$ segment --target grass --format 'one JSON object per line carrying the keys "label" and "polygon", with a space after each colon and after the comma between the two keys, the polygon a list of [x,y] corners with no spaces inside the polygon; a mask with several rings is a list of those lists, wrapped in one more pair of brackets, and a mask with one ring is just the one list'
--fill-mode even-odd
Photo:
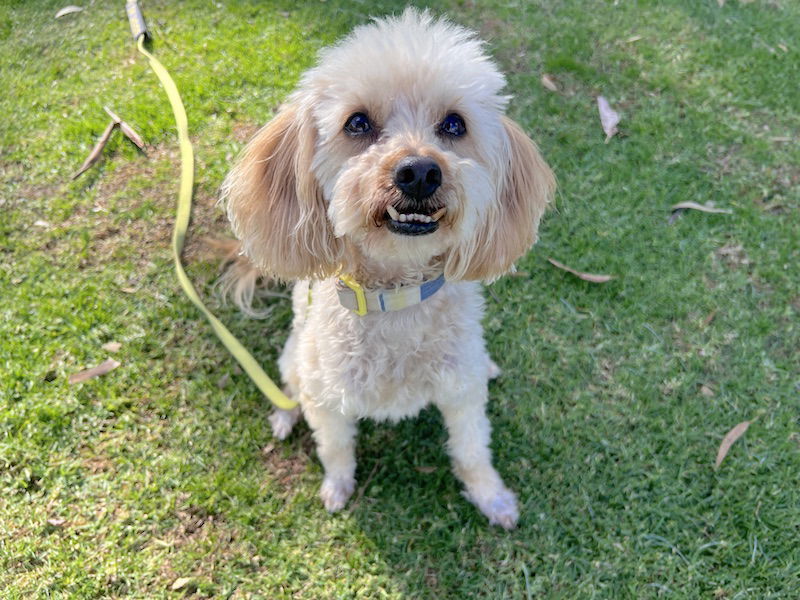
{"label": "grass", "polygon": [[[796,598],[800,593],[800,240],[800,94],[800,5],[789,0],[629,2],[432,2],[432,9],[479,30],[508,77],[512,115],[535,137],[560,180],[558,203],[543,224],[540,244],[518,264],[521,274],[493,284],[485,325],[490,349],[505,371],[490,390],[496,464],[522,501],[521,526],[511,534],[493,528],[462,498],[443,451],[443,425],[434,410],[395,426],[363,423],[359,441],[359,497],[342,515],[328,516],[316,496],[322,474],[306,427],[281,444],[272,440],[265,420],[268,408],[179,291],[167,248],[177,181],[177,150],[167,100],[130,40],[121,3],[86,2],[84,12],[55,21],[61,1],[16,1],[0,6],[0,69],[5,93],[0,96],[0,298],[0,586],[6,598],[173,598],[188,594],[218,598],[683,598],[732,599]],[[153,2],[143,8],[156,37],[154,50],[175,76],[186,103],[198,157],[194,242],[189,246],[190,273],[211,298],[216,265],[195,238],[226,229],[213,203],[222,177],[249,134],[269,117],[319,50],[374,14],[398,11],[402,3],[316,2]],[[287,301],[277,299],[262,323],[215,303],[218,312],[272,372],[291,317]],[[152,148],[145,157],[116,135],[99,164],[75,182],[69,180],[106,124],[105,103],[143,134]],[[72,387],[67,375],[108,358],[101,345],[121,341],[118,370]],[[593,98],[602,92],[622,114],[621,135],[604,144]],[[712,463],[723,434],[742,420],[755,420],[716,472]],[[713,202],[733,215],[688,213],[669,225],[669,207],[677,201]],[[581,270],[618,275],[608,284],[593,285],[550,267],[548,255]],[[538,81],[545,71],[557,80],[561,93],[548,92]],[[181,576],[191,580],[175,592],[170,587]]]}

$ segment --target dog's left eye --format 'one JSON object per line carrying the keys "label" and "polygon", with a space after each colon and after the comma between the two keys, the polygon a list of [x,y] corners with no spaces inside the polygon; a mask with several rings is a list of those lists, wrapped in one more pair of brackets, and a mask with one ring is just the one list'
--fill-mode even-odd
{"label": "dog's left eye", "polygon": [[456,137],[463,136],[466,132],[465,122],[461,116],[455,113],[448,114],[439,125],[439,132]]}
{"label": "dog's left eye", "polygon": [[373,129],[366,114],[358,112],[350,116],[344,127],[344,131],[351,136],[360,136],[368,133]]}

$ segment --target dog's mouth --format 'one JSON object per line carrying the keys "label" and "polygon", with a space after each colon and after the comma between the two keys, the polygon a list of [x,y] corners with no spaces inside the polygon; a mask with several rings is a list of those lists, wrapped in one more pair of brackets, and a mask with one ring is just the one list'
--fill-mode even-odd
{"label": "dog's mouth", "polygon": [[430,214],[425,214],[409,212],[401,212],[390,204],[387,209],[384,215],[389,231],[397,234],[413,236],[424,235],[432,233],[438,229],[440,220],[446,213],[446,208],[443,207]]}

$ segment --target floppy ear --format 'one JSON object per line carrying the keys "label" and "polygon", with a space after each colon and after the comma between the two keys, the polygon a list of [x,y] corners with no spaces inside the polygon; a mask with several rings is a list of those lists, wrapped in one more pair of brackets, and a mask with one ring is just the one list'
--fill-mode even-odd
{"label": "floppy ear", "polygon": [[446,261],[445,275],[448,279],[493,280],[507,272],[516,260],[525,254],[536,241],[540,219],[555,190],[555,177],[541,156],[535,144],[514,121],[502,116],[502,121],[508,141],[508,162],[504,180],[501,185],[497,200],[488,209],[470,240],[453,251]]}
{"label": "floppy ear", "polygon": [[274,118],[257,133],[223,183],[222,196],[234,233],[242,241],[242,250],[262,272],[286,280],[325,276],[336,270],[341,244],[334,236],[326,215],[326,208],[320,187],[311,170],[317,134],[311,121],[296,104],[284,105]]}

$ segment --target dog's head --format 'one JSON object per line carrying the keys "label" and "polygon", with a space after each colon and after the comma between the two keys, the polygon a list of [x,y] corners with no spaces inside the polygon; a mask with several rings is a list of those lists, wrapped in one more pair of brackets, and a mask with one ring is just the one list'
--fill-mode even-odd
{"label": "dog's head", "polygon": [[264,272],[283,279],[323,277],[341,270],[352,272],[362,263],[412,270],[440,262],[447,279],[492,279],[504,273],[535,242],[539,220],[554,190],[554,177],[531,140],[503,113],[508,98],[501,93],[505,80],[472,32],[409,8],[402,15],[357,28],[349,37],[323,53],[319,65],[304,74],[297,91],[250,143],[222,186],[229,216],[246,255]]}

